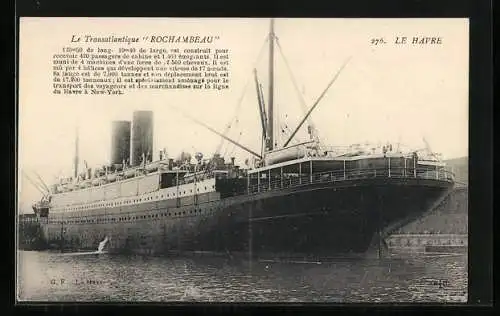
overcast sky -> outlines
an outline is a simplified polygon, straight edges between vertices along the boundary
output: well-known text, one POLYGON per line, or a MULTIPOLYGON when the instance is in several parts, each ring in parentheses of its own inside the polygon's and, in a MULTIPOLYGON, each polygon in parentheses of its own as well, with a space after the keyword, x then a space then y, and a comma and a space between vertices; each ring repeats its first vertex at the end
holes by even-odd
MULTIPOLYGON (((79 125, 81 166, 85 159, 91 167, 108 162, 110 157, 111 125, 112 120, 131 120, 133 110, 154 110, 154 143, 155 153, 165 146, 169 155, 175 157, 182 151, 202 151, 206 157, 213 153, 220 141, 220 137, 193 123, 168 106, 173 105, 181 108, 219 131, 235 116, 239 98, 243 96, 237 124, 233 124, 227 135, 260 153, 260 124, 252 69, 256 66, 262 85, 267 86, 268 45, 264 46, 269 27, 269 19, 178 19, 22 18, 20 27, 19 146, 19 184, 21 208, 27 208, 40 194, 21 175, 21 171, 36 172, 47 182, 53 182, 57 174, 71 175, 74 152, 75 126, 79 125), (213 44, 133 44, 127 47, 183 48, 196 47, 229 48, 231 63, 231 89, 219 91, 189 91, 157 90, 127 91, 123 96, 68 96, 52 94, 52 55, 70 44, 72 34, 100 36, 202 35, 217 35, 221 38, 213 44), (258 61, 260 50, 265 49, 258 61)), ((433 151, 441 152, 446 159, 468 155, 468 19, 276 19, 275 32, 307 106, 311 106, 346 60, 352 58, 311 116, 322 141, 330 145, 344 145, 363 142, 399 142, 418 148, 424 147, 423 136, 427 139, 433 151), (394 45, 395 36, 441 36, 442 45, 394 45), (382 37, 389 43, 381 46, 371 45, 370 39, 382 37)), ((304 112, 280 52, 276 47, 275 96, 276 111, 281 123, 293 130, 303 116, 304 112)), ((235 156, 240 164, 250 155, 226 142, 220 152, 235 156)), ((125 44, 95 44, 91 47, 118 48, 125 44)), ((305 136, 305 127, 298 136, 305 136)))

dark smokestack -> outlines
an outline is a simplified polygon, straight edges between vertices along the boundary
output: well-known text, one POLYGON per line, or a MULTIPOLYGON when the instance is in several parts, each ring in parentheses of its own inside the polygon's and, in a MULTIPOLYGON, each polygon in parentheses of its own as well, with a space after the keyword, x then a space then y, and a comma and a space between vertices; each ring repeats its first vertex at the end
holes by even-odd
POLYGON ((132 130, 131 153, 131 165, 134 166, 141 164, 143 155, 147 158, 151 158, 153 154, 153 111, 135 111, 133 114, 132 130))
POLYGON ((131 126, 131 121, 112 121, 112 129, 111 152, 111 164, 122 164, 124 160, 129 159, 130 155, 130 148, 131 126))

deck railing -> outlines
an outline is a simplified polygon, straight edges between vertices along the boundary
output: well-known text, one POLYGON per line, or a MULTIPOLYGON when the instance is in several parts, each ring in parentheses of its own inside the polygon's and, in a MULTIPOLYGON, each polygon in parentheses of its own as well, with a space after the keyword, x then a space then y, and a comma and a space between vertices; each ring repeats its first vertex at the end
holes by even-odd
POLYGON ((326 172, 307 174, 303 174, 300 176, 282 176, 278 175, 270 178, 252 179, 253 182, 258 181, 258 184, 249 184, 249 193, 253 193, 308 185, 322 183, 330 183, 366 179, 394 178, 401 179, 427 179, 441 181, 453 182, 454 177, 453 173, 444 169, 419 168, 415 169, 411 168, 392 167, 390 168, 379 168, 340 170, 326 172))

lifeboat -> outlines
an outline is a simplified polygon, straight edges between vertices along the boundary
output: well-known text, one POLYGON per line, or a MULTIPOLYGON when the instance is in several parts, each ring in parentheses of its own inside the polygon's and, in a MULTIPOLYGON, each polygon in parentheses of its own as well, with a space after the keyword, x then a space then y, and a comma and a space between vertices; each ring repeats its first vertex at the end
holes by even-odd
POLYGON ((67 186, 61 185, 59 185, 57 191, 60 192, 65 192, 69 190, 65 187, 67 186))
POLYGON ((86 188, 90 186, 91 182, 90 180, 86 180, 84 181, 79 185, 83 188, 86 188))
POLYGON ((112 182, 116 181, 117 175, 115 174, 110 174, 107 176, 107 180, 110 182, 112 182))
POLYGON ((153 163, 146 165, 145 168, 148 172, 152 172, 158 170, 159 166, 159 163, 153 163))
POLYGON ((92 185, 95 186, 99 185, 99 178, 94 178, 96 179, 92 180, 92 185))
POLYGON ((135 169, 128 169, 126 170, 125 170, 124 174, 125 178, 130 178, 135 176, 135 169))
POLYGON ((269 165, 287 161, 303 158, 310 152, 308 145, 312 144, 312 142, 304 143, 273 151, 266 152, 265 161, 266 165, 269 165))

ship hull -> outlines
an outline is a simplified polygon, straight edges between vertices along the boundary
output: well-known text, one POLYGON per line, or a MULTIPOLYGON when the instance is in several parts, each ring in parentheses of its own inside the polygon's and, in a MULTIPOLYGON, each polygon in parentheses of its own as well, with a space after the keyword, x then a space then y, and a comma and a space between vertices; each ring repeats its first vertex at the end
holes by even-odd
POLYGON ((55 248, 80 250, 89 249, 95 250, 100 242, 107 236, 110 240, 106 246, 107 252, 128 252, 144 254, 156 254, 187 251, 273 253, 286 254, 301 253, 327 255, 342 253, 362 253, 367 251, 374 239, 386 228, 410 218, 416 218, 429 209, 453 184, 447 182, 425 179, 370 179, 311 185, 225 198, 210 197, 201 195, 182 206, 167 207, 157 203, 145 203, 126 210, 107 210, 107 221, 93 220, 90 213, 85 216, 87 223, 74 223, 68 218, 51 219, 43 225, 46 239, 55 248))

